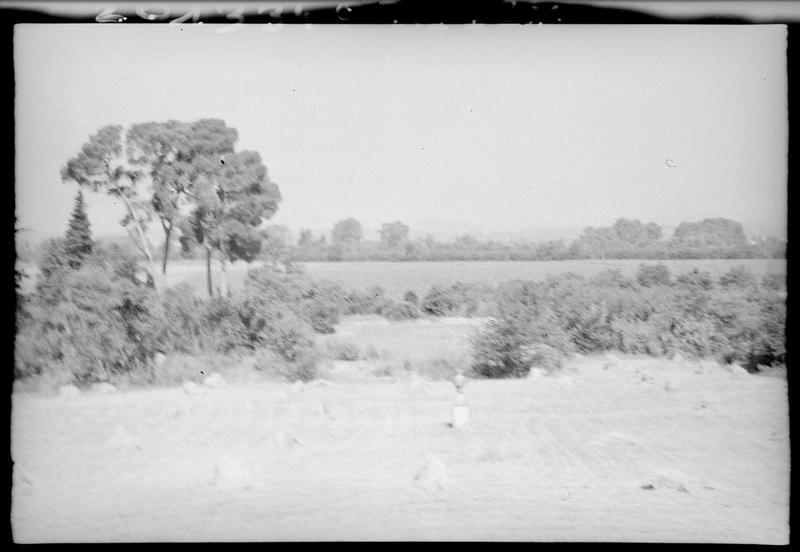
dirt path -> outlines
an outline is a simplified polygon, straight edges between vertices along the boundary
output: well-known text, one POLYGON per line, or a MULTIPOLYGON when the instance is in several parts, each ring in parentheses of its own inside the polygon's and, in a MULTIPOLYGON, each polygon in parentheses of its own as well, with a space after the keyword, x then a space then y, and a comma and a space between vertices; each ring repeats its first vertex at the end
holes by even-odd
POLYGON ((187 395, 181 388, 124 392, 67 399, 18 394, 13 397, 12 454, 15 463, 12 522, 16 542, 77 541, 339 540, 388 539, 678 541, 788 543, 789 457, 787 390, 784 378, 730 374, 727 370, 649 360, 627 361, 604 371, 602 362, 586 360, 573 364, 563 376, 513 381, 470 381, 467 387, 472 422, 466 432, 448 428, 454 394, 450 383, 427 383, 422 390, 401 382, 301 387, 273 384, 210 389, 187 395))

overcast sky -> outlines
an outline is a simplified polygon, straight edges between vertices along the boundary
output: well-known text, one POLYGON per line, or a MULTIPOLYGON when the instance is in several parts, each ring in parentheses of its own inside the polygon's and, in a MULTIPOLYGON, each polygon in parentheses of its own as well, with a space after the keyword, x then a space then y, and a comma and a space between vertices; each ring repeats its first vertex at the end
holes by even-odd
MULTIPOLYGON (((16 110, 16 199, 19 222, 35 239, 64 233, 77 186, 60 182, 59 169, 101 125, 220 117, 240 132, 239 148, 259 151, 284 198, 274 222, 292 227, 330 228, 335 221, 352 215, 368 228, 396 219, 418 228, 442 221, 495 231, 608 225, 621 216, 668 225, 720 216, 781 231, 786 225, 787 123, 786 35, 784 26, 392 26, 284 26, 274 31, 265 26, 226 27, 213 25, 25 25, 15 28, 16 110)), ((96 235, 120 233, 121 209, 103 196, 88 195, 89 215, 96 235)))

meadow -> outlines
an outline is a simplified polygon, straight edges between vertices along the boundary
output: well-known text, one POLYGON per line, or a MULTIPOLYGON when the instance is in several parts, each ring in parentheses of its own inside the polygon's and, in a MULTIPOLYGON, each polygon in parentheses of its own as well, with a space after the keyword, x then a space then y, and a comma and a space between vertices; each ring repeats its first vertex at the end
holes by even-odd
MULTIPOLYGON (((230 384, 122 390, 109 394, 89 390, 70 397, 15 392, 12 411, 11 454, 15 464, 11 522, 15 542, 359 540, 479 540, 700 542, 786 544, 789 537, 789 426, 786 378, 755 375, 715 364, 632 358, 619 359, 574 357, 558 375, 536 373, 524 380, 471 380, 466 388, 471 424, 461 431, 451 427, 454 393, 452 383, 345 379, 347 362, 336 362, 321 379, 304 385, 264 381, 241 383, 223 371, 230 384)), ((417 322, 393 328, 411 339, 422 330, 417 322)))

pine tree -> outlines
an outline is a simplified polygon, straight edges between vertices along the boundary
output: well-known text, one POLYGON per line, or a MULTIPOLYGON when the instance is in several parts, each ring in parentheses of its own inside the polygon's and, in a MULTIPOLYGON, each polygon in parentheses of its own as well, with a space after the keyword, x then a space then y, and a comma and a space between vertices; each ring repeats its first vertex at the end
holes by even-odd
POLYGON ((86 213, 84 200, 82 191, 79 191, 76 197, 74 207, 65 237, 64 249, 69 265, 73 268, 78 268, 82 264, 82 260, 91 253, 94 245, 91 235, 90 225, 88 217, 86 213))

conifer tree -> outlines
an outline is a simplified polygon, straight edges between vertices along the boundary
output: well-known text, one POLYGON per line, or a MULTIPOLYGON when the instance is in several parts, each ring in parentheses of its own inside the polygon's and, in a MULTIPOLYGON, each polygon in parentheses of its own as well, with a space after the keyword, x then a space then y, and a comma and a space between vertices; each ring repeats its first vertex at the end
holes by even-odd
POLYGON ((89 220, 85 208, 85 204, 82 191, 79 191, 75 200, 75 205, 69 223, 64 242, 64 250, 68 263, 72 268, 76 268, 80 267, 84 258, 92 253, 94 243, 92 239, 89 220))

